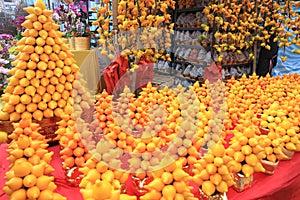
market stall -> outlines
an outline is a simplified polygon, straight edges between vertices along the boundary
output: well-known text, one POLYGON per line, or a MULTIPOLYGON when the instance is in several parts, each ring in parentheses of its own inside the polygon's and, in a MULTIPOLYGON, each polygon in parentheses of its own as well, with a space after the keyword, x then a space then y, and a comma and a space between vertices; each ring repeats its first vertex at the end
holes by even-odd
MULTIPOLYGON (((270 50, 269 38, 276 33, 275 39, 280 47, 300 46, 299 31, 294 25, 300 22, 300 16, 292 10, 294 2, 277 3, 272 1, 254 2, 234 2, 177 0, 147 1, 105 0, 96 8, 87 9, 88 2, 64 2, 53 11, 48 8, 43 0, 36 0, 33 6, 24 8, 27 14, 22 25, 22 38, 15 41, 15 57, 0 68, 5 73, 0 114, 0 199, 43 199, 144 200, 249 199, 298 199, 300 194, 300 173, 297 169, 300 162, 300 75, 295 72, 281 76, 260 76, 255 75, 257 50, 258 45, 270 50), (90 48, 90 26, 97 26, 100 54, 111 62, 103 71, 105 86, 94 96, 100 76, 97 51, 90 48), (172 86, 161 87, 154 83, 156 72, 175 78, 172 86), (283 28, 277 26, 277 20, 288 28, 293 27, 292 32, 284 32, 283 28), (97 15, 97 19, 90 24, 89 11, 97 15), (89 44, 79 51, 77 40, 89 44), (285 11, 289 21, 281 16, 285 11), (71 48, 74 40, 76 50, 71 48)), ((12 52, 3 47, 2 51, 9 57, 12 52)), ((300 8, 300 2, 294 5, 300 8)))

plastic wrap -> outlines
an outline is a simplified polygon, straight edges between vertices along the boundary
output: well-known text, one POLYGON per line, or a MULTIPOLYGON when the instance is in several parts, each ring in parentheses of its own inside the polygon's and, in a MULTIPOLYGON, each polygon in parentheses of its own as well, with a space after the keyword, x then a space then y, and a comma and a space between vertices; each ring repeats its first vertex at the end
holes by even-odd
POLYGON ((191 71, 193 67, 192 65, 188 65, 184 71, 183 70, 183 75, 186 76, 190 76, 191 71))

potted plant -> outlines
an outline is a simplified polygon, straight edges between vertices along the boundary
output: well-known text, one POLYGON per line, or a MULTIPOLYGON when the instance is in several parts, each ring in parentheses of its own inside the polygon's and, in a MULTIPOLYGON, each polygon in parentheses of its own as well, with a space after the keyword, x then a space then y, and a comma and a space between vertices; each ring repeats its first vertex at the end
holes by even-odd
POLYGON ((69 3, 65 2, 60 2, 60 4, 54 8, 54 11, 52 16, 56 23, 60 24, 61 26, 61 31, 65 33, 65 37, 69 39, 68 40, 70 45, 70 49, 82 50, 83 49, 89 49, 90 47, 90 37, 91 33, 89 28, 88 19, 88 13, 87 8, 84 2, 80 0, 79 4, 75 4, 74 2, 69 3), (77 45, 76 43, 77 40, 77 45))

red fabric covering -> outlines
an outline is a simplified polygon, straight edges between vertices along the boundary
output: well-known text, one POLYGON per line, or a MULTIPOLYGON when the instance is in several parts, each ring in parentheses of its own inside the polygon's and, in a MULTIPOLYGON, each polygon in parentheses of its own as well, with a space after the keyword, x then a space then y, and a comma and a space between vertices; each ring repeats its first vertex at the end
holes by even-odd
MULTIPOLYGON (((269 175, 261 173, 254 173, 254 182, 251 188, 240 193, 235 192, 231 187, 227 194, 228 200, 254 200, 280 200, 284 199, 289 200, 300 200, 300 172, 299 168, 300 164, 300 153, 295 153, 291 161, 280 161, 278 167, 275 171, 275 175, 269 175)), ((61 160, 59 156, 59 146, 49 147, 49 151, 54 151, 53 159, 51 163, 55 170, 53 174, 55 178, 55 182, 57 185, 56 193, 57 192, 67 197, 67 199, 72 199, 81 200, 83 199, 79 191, 79 188, 68 186, 65 179, 61 164, 61 160)), ((4 144, 0 144, 0 188, 3 188, 5 181, 4 177, 7 170, 8 170, 9 162, 5 160, 8 155, 6 152, 7 144, 3 143, 4 144)), ((8 200, 6 194, 0 189, 0 200, 8 200)), ((194 186, 193 192, 197 193, 199 194, 197 189, 195 185, 191 183, 190 185, 194 186)))
POLYGON ((130 83, 130 79, 126 79, 126 81, 123 77, 121 82, 119 82, 119 81, 123 75, 127 72, 128 66, 128 60, 120 56, 122 55, 118 54, 116 60, 111 63, 110 65, 105 68, 103 73, 104 75, 104 80, 106 84, 106 89, 109 94, 112 94, 114 90, 124 88, 124 86, 129 84, 130 83), (117 87, 117 88, 114 87, 118 86, 117 87))
MULTIPOLYGON (((124 58, 119 54, 118 53, 116 60, 111 63, 110 65, 105 68, 103 73, 104 75, 104 80, 106 85, 106 89, 109 94, 117 95, 118 94, 123 90, 125 86, 131 86, 131 76, 134 74, 128 72, 129 66, 128 60, 124 58)), ((138 64, 139 68, 133 73, 136 73, 136 78, 135 87, 137 87, 133 89, 144 87, 143 86, 147 85, 148 82, 152 82, 153 75, 154 63, 149 61, 144 57, 143 57, 138 64)))
POLYGON ((208 80, 210 83, 214 83, 218 81, 218 80, 222 80, 222 66, 219 66, 215 64, 217 63, 212 63, 210 66, 205 68, 204 71, 204 80, 208 80))

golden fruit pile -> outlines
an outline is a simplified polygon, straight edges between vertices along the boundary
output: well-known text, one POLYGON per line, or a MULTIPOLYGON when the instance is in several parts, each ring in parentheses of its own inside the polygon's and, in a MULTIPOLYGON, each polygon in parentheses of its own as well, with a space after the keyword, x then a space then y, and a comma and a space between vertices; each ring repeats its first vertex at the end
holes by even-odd
POLYGON ((7 151, 10 155, 7 160, 12 163, 9 170, 5 176, 6 182, 3 191, 8 195, 10 199, 18 200, 19 199, 36 199, 40 200, 49 199, 66 199, 59 194, 54 192, 56 188, 54 181, 54 177, 50 175, 54 170, 50 163, 53 152, 48 152, 47 148, 48 146, 44 136, 37 132, 40 128, 39 124, 32 123, 30 119, 23 119, 18 123, 14 123, 14 129, 13 133, 9 135, 9 138, 13 140, 9 143, 7 151))
POLYGON ((84 87, 85 83, 80 74, 77 74, 77 79, 73 81, 72 102, 65 107, 65 112, 59 116, 63 119, 58 123, 58 128, 56 132, 60 145, 63 148, 60 152, 63 163, 63 168, 68 171, 74 167, 83 167, 83 164, 91 157, 85 145, 92 145, 94 142, 85 142, 86 140, 90 140, 90 133, 88 125, 91 121, 90 116, 85 114, 89 114, 92 115, 91 111, 93 111, 93 104, 91 96, 88 90, 84 87))
POLYGON ((14 67, 9 73, 13 76, 9 78, 9 83, 2 96, 3 107, 1 116, 1 120, 19 121, 21 118, 34 119, 40 121, 44 118, 49 118, 55 116, 59 117, 64 112, 65 106, 73 100, 71 94, 73 87, 72 83, 76 77, 76 73, 79 69, 74 60, 68 46, 62 37, 63 33, 57 30, 60 27, 52 21, 52 11, 47 9, 43 2, 38 1, 35 7, 28 7, 24 9, 29 15, 25 17, 26 19, 22 26, 27 29, 22 33, 23 37, 17 44, 17 48, 19 52, 16 59, 13 63, 14 67))
POLYGON ((21 130, 16 124, 14 133, 9 137, 13 140, 8 149, 11 155, 8 159, 15 164, 7 175, 8 185, 4 191, 13 199, 22 199, 26 198, 26 192, 29 199, 41 199, 52 198, 65 199, 52 192, 56 187, 50 174, 54 169, 49 165, 53 152, 47 153, 47 142, 44 137, 38 133, 38 128, 36 124, 30 123, 32 119, 40 121, 44 118, 49 118, 56 116, 63 118, 58 124, 57 134, 62 148, 60 153, 63 160, 63 169, 70 169, 75 166, 80 168, 89 159, 90 155, 84 145, 77 130, 77 128, 82 132, 80 128, 89 123, 89 116, 85 115, 90 111, 93 104, 91 96, 84 86, 85 82, 79 73, 72 54, 62 38, 63 33, 58 31, 59 25, 54 23, 51 16, 52 11, 46 9, 44 2, 38 0, 33 7, 24 8, 29 14, 22 26, 26 28, 22 35, 25 36, 17 43, 19 52, 13 64, 15 66, 10 72, 12 76, 2 98, 4 106, 1 119, 8 120, 8 116, 12 122, 19 121, 23 126, 27 125, 30 127, 21 127, 21 130), (24 162, 25 175, 21 174, 15 182, 14 179, 8 180, 13 176, 12 172, 16 170, 22 170, 24 162), (23 177, 23 185, 14 186, 13 184, 18 184, 23 177), (25 191, 25 197, 17 196, 15 195, 24 195, 25 191))
POLYGON ((154 178, 145 189, 149 190, 142 198, 148 198, 159 199, 164 193, 165 188, 170 189, 170 194, 188 198, 190 194, 179 192, 173 182, 168 182, 171 178, 170 174, 175 175, 173 170, 169 171, 168 177, 165 173, 172 163, 176 165, 182 176, 186 166, 193 166, 188 178, 179 182, 186 183, 181 187, 186 191, 188 182, 192 180, 197 184, 206 195, 212 195, 217 192, 222 193, 227 191, 229 187, 235 184, 231 173, 242 173, 248 178, 256 171, 265 172, 260 160, 267 160, 273 162, 287 158, 284 150, 299 151, 298 125, 299 107, 296 102, 300 97, 298 92, 300 79, 298 75, 289 75, 282 78, 269 76, 259 79, 255 74, 247 78, 243 76, 240 80, 231 79, 224 85, 220 81, 214 84, 206 82, 201 87, 197 82, 187 90, 180 86, 173 89, 166 88, 160 89, 148 84, 137 97, 127 88, 116 97, 109 95, 104 91, 97 97, 95 121, 97 131, 91 133, 90 140, 96 142, 90 144, 89 148, 94 159, 107 164, 113 172, 121 170, 129 172, 134 171, 134 175, 142 178, 146 176, 154 178), (228 148, 224 149, 224 138, 228 133, 233 135, 228 148), (204 147, 208 148, 208 154, 202 156, 201 152, 204 147), (263 128, 268 128, 269 134, 265 134, 263 128), (180 164, 176 164, 175 160, 180 160, 180 164), (126 162, 120 158, 126 157, 126 162))

